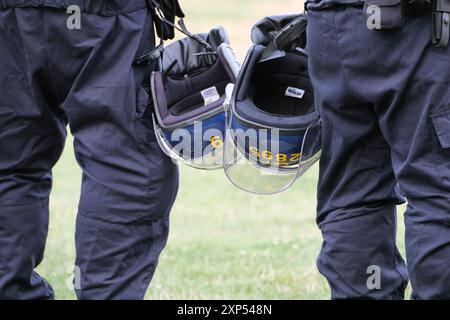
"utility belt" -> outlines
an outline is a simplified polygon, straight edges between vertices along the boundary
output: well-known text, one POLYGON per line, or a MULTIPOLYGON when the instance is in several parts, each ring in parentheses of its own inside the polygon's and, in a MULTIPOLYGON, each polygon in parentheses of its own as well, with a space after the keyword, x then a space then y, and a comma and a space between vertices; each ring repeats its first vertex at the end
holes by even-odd
POLYGON ((432 21, 432 40, 434 45, 438 47, 446 47, 449 45, 450 33, 450 0, 364 0, 364 13, 367 19, 367 26, 371 29, 380 30, 393 29, 403 27, 407 12, 421 12, 430 13, 432 21))

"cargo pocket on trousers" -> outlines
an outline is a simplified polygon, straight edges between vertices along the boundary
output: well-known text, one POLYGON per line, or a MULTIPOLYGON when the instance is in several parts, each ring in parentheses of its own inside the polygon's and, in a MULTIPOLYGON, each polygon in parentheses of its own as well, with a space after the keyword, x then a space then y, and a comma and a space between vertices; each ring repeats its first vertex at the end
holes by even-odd
MULTIPOLYGON (((444 180, 444 185, 450 185, 450 178, 448 172, 448 159, 450 159, 450 110, 445 111, 431 115, 432 122, 435 129, 438 140, 440 145, 443 149, 443 159, 447 159, 447 162, 442 164, 443 165, 442 169, 443 170, 439 169, 441 176, 444 180)), ((448 198, 447 209, 449 215, 450 213, 450 195, 448 198)), ((450 219, 447 223, 450 227, 450 219)))
POLYGON ((143 85, 139 90, 137 98, 136 107, 136 116, 137 125, 136 132, 137 138, 139 143, 144 144, 152 143, 156 142, 156 138, 153 125, 152 114, 152 107, 150 95, 149 93, 150 91, 149 85, 143 85))
POLYGON ((402 27, 404 24, 405 19, 406 3, 404 0, 364 0, 364 7, 363 11, 368 28, 370 27, 373 29, 383 30, 388 29, 394 29, 402 27))
POLYGON ((446 149, 450 149, 450 110, 443 112, 432 115, 432 121, 439 141, 442 148, 446 149))

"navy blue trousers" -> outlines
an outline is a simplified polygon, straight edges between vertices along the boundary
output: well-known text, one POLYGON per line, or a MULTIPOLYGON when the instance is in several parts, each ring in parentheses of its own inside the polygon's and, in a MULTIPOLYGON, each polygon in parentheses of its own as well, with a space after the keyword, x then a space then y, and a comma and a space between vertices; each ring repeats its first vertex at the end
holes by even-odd
POLYGON ((309 14, 308 39, 311 75, 316 95, 316 100, 323 122, 323 153, 320 165, 320 178, 318 192, 318 221, 324 240, 318 263, 319 270, 328 279, 333 299, 403 299, 405 286, 410 278, 415 299, 450 299, 450 48, 436 48, 431 45, 431 20, 429 14, 408 14, 404 28, 386 31, 373 31, 368 29, 360 7, 338 6, 326 9, 310 9, 309 14), (407 267, 396 246, 396 206, 401 199, 396 191, 397 183, 401 194, 409 200, 406 215, 406 233, 407 267), (380 271, 381 285, 373 287, 367 284, 374 269, 380 271))
POLYGON ((6 8, 0 11, 0 299, 52 299, 55 293, 49 283, 33 271, 43 258, 48 226, 48 207, 52 181, 51 170, 60 157, 66 139, 66 125, 69 124, 73 135, 76 158, 83 172, 81 194, 76 227, 76 264, 81 282, 76 292, 79 299, 142 299, 154 273, 160 253, 166 245, 169 225, 169 213, 176 196, 178 185, 178 172, 176 166, 162 153, 155 140, 155 136, 148 119, 143 116, 149 103, 148 82, 150 69, 147 65, 138 66, 133 63, 137 55, 149 52, 154 46, 151 16, 145 6, 135 6, 129 10, 106 15, 82 13, 81 30, 69 30, 66 26, 67 15, 65 9, 51 8, 6 8))

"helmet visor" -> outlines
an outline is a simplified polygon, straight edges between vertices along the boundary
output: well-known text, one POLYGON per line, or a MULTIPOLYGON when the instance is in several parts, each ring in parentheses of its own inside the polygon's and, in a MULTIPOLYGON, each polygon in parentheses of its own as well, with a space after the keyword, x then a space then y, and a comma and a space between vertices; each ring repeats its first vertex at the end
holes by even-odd
POLYGON ((306 130, 292 134, 282 133, 278 130, 261 129, 257 130, 244 126, 238 119, 230 119, 226 134, 224 157, 224 167, 225 173, 231 182, 239 188, 245 191, 256 194, 274 194, 285 191, 319 159, 321 148, 321 127, 320 120, 310 125, 306 130))
MULTIPOLYGON (((185 128, 181 128, 174 131, 165 131, 157 125, 154 119, 154 124, 156 139, 163 152, 176 162, 181 162, 196 169, 209 170, 214 170, 223 168, 223 144, 224 138, 223 129, 218 126, 213 126, 208 129, 208 121, 198 122, 191 126, 185 128)), ((220 119, 220 115, 216 117, 220 119)))

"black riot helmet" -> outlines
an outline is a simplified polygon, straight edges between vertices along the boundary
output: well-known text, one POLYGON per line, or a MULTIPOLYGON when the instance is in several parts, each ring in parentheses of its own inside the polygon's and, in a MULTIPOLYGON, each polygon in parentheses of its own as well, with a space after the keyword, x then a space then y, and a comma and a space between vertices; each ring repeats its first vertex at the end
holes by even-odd
POLYGON ((225 173, 233 184, 246 191, 259 194, 272 194, 286 190, 309 168, 319 159, 321 150, 321 123, 314 104, 314 94, 308 72, 308 60, 306 44, 306 30, 307 20, 304 15, 285 15, 265 18, 256 24, 252 31, 252 40, 254 44, 249 51, 236 84, 227 114, 227 132, 225 144, 225 173))

